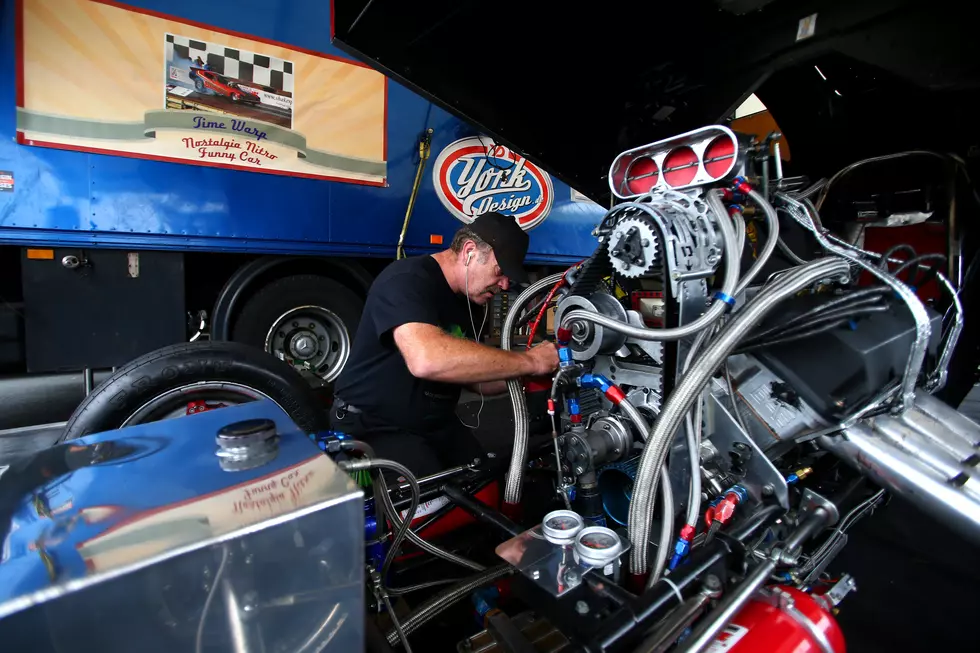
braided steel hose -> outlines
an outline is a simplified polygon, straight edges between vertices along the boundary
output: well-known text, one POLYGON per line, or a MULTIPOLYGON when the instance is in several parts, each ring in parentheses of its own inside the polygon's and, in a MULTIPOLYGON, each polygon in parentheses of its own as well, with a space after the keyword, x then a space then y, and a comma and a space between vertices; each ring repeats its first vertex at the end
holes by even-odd
MULTIPOLYGON (((488 569, 432 597, 420 605, 402 621, 402 632, 407 636, 439 614, 477 589, 513 573, 516 568, 506 563, 488 569)), ((394 628, 385 633, 389 644, 394 645, 399 641, 399 634, 394 628)))
POLYGON ((715 370, 752 328, 782 301, 820 280, 846 274, 850 267, 846 260, 834 257, 820 260, 792 269, 733 316, 730 322, 706 348, 683 377, 665 403, 643 451, 634 486, 633 499, 630 505, 628 525, 630 540, 636 545, 630 552, 630 569, 635 574, 644 574, 647 570, 647 542, 650 534, 653 501, 669 447, 676 431, 715 370))
MULTIPOLYGON (((768 237, 766 243, 753 264, 739 282, 732 295, 736 297, 747 288, 769 260, 779 241, 779 224, 777 212, 761 194, 754 190, 750 190, 748 196, 758 207, 762 209, 767 219, 768 237)), ((713 196, 712 192, 707 195, 713 196)))
MULTIPOLYGON (((514 440, 513 451, 505 484, 504 499, 505 503, 518 504, 521 499, 524 467, 529 436, 529 423, 526 400, 522 384, 517 380, 507 380, 507 388, 514 416, 514 440)), ((507 351, 511 349, 513 328, 520 312, 530 301, 533 297, 561 280, 565 273, 558 273, 546 277, 532 284, 519 295, 509 310, 501 334, 501 349, 507 351)))

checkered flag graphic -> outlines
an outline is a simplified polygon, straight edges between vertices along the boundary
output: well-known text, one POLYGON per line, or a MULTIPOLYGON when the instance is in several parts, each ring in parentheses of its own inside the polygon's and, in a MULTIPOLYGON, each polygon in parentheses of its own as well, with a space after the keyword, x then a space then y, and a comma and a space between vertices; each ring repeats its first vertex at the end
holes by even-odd
POLYGON ((285 60, 171 34, 166 34, 166 56, 171 62, 177 58, 189 59, 192 63, 197 62, 206 63, 210 69, 232 79, 243 81, 276 93, 292 95, 294 88, 293 63, 285 60))

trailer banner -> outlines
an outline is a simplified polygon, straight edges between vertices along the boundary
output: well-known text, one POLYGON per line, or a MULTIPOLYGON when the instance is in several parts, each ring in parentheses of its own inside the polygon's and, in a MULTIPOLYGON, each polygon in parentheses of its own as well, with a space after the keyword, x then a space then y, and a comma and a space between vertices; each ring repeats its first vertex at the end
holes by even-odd
POLYGON ((280 174, 383 185, 387 174, 386 145, 387 80, 383 75, 356 62, 204 26, 102 0, 21 0, 17 123, 19 143, 280 174))

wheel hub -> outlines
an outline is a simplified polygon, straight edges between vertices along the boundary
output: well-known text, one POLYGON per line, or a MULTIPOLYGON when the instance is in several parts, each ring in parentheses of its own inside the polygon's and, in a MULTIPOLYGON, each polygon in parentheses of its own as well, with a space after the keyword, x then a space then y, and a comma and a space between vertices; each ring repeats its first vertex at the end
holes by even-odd
POLYGON ((316 336, 312 332, 302 331, 291 339, 289 348, 294 357, 304 360, 308 360, 314 357, 318 352, 319 348, 316 336))
POLYGON ((342 320, 330 310, 319 306, 300 306, 288 311, 278 318, 268 331, 265 344, 266 351, 284 360, 305 373, 311 373, 327 381, 332 381, 337 377, 346 362, 350 349, 350 337, 342 320))

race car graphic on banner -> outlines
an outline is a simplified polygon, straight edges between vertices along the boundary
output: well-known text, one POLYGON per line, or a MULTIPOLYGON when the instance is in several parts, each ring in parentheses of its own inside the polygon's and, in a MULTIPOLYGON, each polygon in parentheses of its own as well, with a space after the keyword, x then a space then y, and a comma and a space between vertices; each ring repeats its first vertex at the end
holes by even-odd
POLYGON ((165 69, 166 109, 201 111, 261 120, 292 129, 294 74, 293 62, 278 58, 167 33, 165 37, 166 65, 165 69))
POLYGON ((477 216, 490 211, 512 216, 524 230, 530 230, 546 219, 552 207, 554 196, 553 184, 549 175, 540 168, 515 152, 484 137, 474 136, 457 140, 441 151, 433 168, 433 183, 438 197, 446 209, 464 223, 472 222, 477 216))

